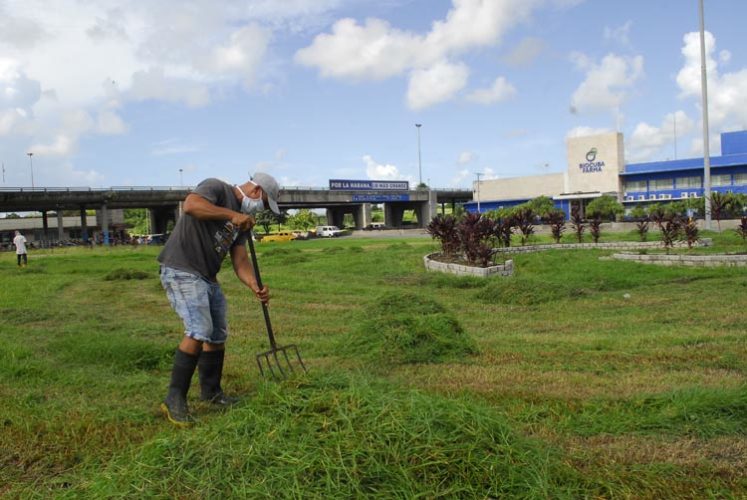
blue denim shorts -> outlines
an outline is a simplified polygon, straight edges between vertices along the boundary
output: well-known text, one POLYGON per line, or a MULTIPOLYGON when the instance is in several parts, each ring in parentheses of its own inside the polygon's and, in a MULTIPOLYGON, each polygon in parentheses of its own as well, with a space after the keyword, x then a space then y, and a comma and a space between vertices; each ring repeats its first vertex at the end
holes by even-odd
POLYGON ((226 316, 227 312, 227 302, 219 284, 205 279, 197 275, 165 266, 161 266, 160 273, 161 282, 171 305, 183 322, 185 330, 185 335, 198 341, 216 344, 221 344, 226 342, 228 335, 226 316))

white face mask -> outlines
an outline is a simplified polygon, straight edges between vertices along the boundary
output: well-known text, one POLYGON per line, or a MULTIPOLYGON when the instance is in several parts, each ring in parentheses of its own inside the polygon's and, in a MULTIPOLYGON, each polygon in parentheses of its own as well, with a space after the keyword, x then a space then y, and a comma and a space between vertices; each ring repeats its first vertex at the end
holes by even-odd
POLYGON ((261 198, 256 199, 248 197, 238 185, 235 186, 243 196, 241 206, 241 212, 248 215, 253 215, 260 212, 264 209, 264 204, 261 198))

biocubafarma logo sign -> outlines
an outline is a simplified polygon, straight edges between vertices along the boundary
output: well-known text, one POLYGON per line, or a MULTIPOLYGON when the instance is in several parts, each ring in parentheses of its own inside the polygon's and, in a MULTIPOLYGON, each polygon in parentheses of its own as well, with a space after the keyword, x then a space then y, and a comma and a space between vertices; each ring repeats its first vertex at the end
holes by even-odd
POLYGON ((598 153, 597 148, 593 147, 587 152, 585 157, 586 161, 579 164, 579 167, 582 173, 586 173, 601 172, 605 165, 605 161, 597 161, 597 155, 598 153))

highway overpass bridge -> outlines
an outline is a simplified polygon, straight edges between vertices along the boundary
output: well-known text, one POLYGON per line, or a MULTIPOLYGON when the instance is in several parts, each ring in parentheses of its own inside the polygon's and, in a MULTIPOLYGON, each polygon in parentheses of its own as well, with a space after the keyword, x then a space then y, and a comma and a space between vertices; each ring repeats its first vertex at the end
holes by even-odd
MULTIPOLYGON (((54 211, 57 215, 57 231, 62 235, 62 211, 78 210, 80 214, 83 238, 87 239, 85 210, 97 209, 97 221, 106 235, 111 220, 108 210, 131 208, 144 208, 149 210, 154 234, 165 232, 169 221, 175 221, 179 214, 180 203, 192 191, 192 187, 122 187, 100 188, 74 187, 56 188, 0 188, 0 213, 34 211, 42 213, 44 234, 48 231, 47 213, 54 211)), ((326 209, 328 222, 332 225, 341 226, 345 214, 352 214, 357 228, 365 227, 371 220, 371 205, 383 204, 386 224, 394 227, 401 227, 404 211, 413 210, 418 227, 424 227, 437 213, 439 205, 443 211, 446 204, 454 205, 472 200, 472 192, 468 190, 446 189, 400 191, 382 190, 333 190, 326 188, 296 187, 285 187, 280 190, 278 204, 282 210, 307 208, 312 209, 326 209)))

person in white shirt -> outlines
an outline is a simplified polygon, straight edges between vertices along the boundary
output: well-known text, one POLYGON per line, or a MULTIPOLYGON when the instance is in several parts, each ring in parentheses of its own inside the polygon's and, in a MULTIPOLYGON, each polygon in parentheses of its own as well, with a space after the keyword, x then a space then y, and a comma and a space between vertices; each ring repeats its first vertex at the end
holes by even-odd
POLYGON ((16 230, 14 240, 13 238, 13 243, 16 248, 17 262, 19 267, 26 267, 27 263, 27 259, 26 238, 19 232, 21 231, 16 230), (21 261, 24 261, 22 266, 21 261))

